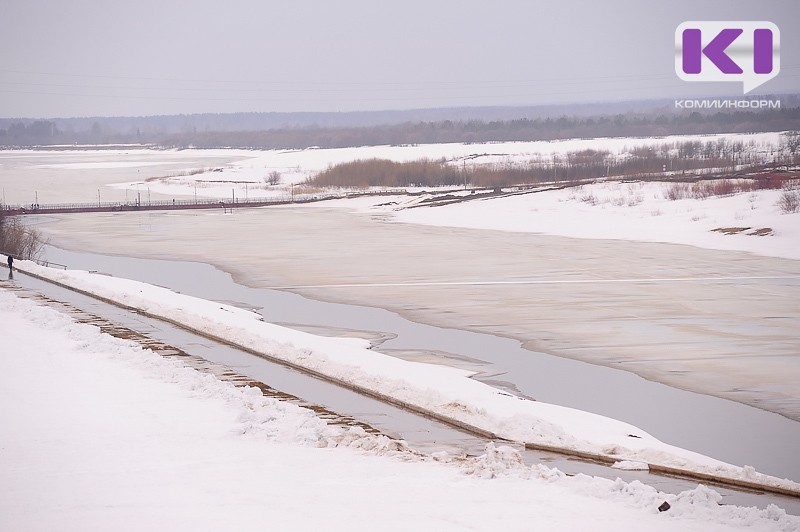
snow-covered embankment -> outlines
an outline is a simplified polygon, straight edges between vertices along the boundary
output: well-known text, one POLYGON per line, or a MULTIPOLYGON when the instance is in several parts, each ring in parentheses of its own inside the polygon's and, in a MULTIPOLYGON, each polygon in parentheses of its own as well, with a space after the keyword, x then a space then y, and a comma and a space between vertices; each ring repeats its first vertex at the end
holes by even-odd
POLYGON ((722 478, 774 487, 780 490, 800 493, 800 484, 758 473, 750 467, 740 467, 664 443, 632 425, 591 413, 517 397, 469 378, 471 373, 460 369, 407 361, 373 351, 366 340, 325 338, 264 322, 258 314, 233 307, 184 295, 143 283, 80 271, 54 270, 23 261, 19 266, 26 272, 158 317, 164 318, 201 333, 307 370, 348 386, 371 393, 500 438, 601 456, 617 461, 658 465, 722 478))

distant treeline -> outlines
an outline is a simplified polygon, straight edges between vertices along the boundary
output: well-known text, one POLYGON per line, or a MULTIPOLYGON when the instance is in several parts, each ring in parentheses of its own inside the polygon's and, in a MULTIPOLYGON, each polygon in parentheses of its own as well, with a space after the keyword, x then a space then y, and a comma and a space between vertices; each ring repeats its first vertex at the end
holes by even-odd
MULTIPOLYGON (((352 188, 373 187, 426 187, 467 185, 481 187, 504 187, 549 182, 579 182, 606 177, 676 177, 707 173, 735 173, 743 170, 761 168, 762 160, 754 146, 721 138, 709 142, 692 141, 637 147, 623 156, 616 156, 605 150, 580 150, 553 157, 534 156, 527 161, 517 161, 513 163, 467 164, 467 161, 422 159, 408 162, 399 162, 383 159, 356 160, 335 165, 311 177, 308 182, 311 186, 352 188)), ((772 158, 772 163, 795 166, 800 164, 800 133, 784 135, 779 150, 772 158)))
MULTIPOLYGON (((199 131, 209 132, 258 131, 312 128, 316 129, 364 127, 406 123, 480 120, 487 122, 520 119, 598 116, 632 113, 669 113, 674 107, 673 100, 643 100, 637 101, 525 106, 506 106, 458 107, 372 111, 326 112, 263 112, 203 113, 175 115, 53 118, 46 120, 54 123, 59 130, 67 132, 89 132, 110 135, 121 134, 130 137, 141 135, 149 137, 199 131)), ((800 94, 792 95, 770 96, 781 101, 781 106, 787 108, 800 106, 800 94)), ((13 124, 31 125, 35 119, 17 118, 0 118, 0 129, 7 129, 13 124)))
POLYGON ((287 127, 264 130, 218 131, 199 131, 192 127, 178 133, 166 133, 137 129, 124 132, 108 131, 98 121, 86 130, 61 130, 53 120, 13 122, 0 130, 0 146, 13 147, 84 144, 151 144, 167 147, 186 148, 190 147, 205 148, 301 149, 310 147, 333 148, 357 146, 424 144, 433 143, 468 143, 494 141, 527 141, 572 138, 664 136, 679 134, 703 134, 800 130, 800 106, 779 109, 723 111, 701 113, 697 111, 675 113, 650 111, 610 115, 527 118, 504 120, 449 120, 426 122, 421 121, 369 126, 305 127, 287 127))
POLYGON ((256 132, 199 133, 171 135, 158 143, 173 147, 188 147, 209 148, 225 146, 261 149, 300 149, 314 146, 322 148, 336 148, 356 146, 399 145, 441 143, 470 143, 500 141, 530 141, 574 138, 663 136, 681 134, 704 134, 782 131, 800 129, 800 108, 764 111, 742 111, 705 115, 698 112, 676 115, 622 115, 579 118, 569 117, 484 122, 475 120, 455 122, 406 123, 393 125, 352 128, 300 129, 286 129, 256 132))

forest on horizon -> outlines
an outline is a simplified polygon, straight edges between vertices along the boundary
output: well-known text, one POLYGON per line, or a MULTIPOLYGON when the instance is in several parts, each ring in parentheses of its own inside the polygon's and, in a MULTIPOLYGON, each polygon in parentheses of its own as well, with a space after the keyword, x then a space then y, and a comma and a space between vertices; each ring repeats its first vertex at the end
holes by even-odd
POLYGON ((672 101, 654 101, 526 107, 453 108, 343 113, 246 113, 179 115, 147 117, 107 117, 52 119, 0 119, 0 148, 70 145, 138 144, 172 148, 235 148, 268 149, 338 148, 354 146, 551 140, 569 138, 665 136, 669 135, 788 131, 800 130, 800 95, 782 96, 780 109, 675 109, 672 101))

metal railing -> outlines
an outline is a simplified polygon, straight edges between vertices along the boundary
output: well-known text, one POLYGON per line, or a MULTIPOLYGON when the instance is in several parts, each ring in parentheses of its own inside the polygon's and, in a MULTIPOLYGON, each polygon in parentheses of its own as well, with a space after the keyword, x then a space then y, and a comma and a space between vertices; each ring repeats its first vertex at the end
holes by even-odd
POLYGON ((25 260, 29 261, 34 262, 39 265, 46 267, 53 267, 62 269, 67 270, 68 268, 67 266, 59 263, 54 262, 36 258, 23 259, 13 254, 10 254, 4 250, 0 250, 0 254, 6 257, 11 256, 13 257, 15 261, 20 260, 25 260))
POLYGON ((46 267, 57 268, 67 270, 68 268, 67 266, 62 264, 50 261, 38 259, 28 259, 40 265, 46 267))
POLYGON ((0 210, 8 215, 62 213, 79 212, 107 212, 147 210, 197 209, 223 208, 227 209, 299 203, 306 203, 326 200, 375 195, 382 195, 405 192, 395 189, 381 189, 383 190, 360 191, 345 190, 319 193, 287 194, 269 197, 237 199, 182 199, 123 202, 118 201, 104 202, 52 203, 48 204, 40 203, 9 205, 0 205, 0 210))

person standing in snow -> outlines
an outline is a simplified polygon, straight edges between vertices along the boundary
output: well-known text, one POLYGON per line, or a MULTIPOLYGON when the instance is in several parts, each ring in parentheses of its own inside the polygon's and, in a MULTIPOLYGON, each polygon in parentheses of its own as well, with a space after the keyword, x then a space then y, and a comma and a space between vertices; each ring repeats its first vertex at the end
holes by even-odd
POLYGON ((7 260, 8 267, 10 271, 13 271, 13 257, 10 255, 8 255, 7 260))

